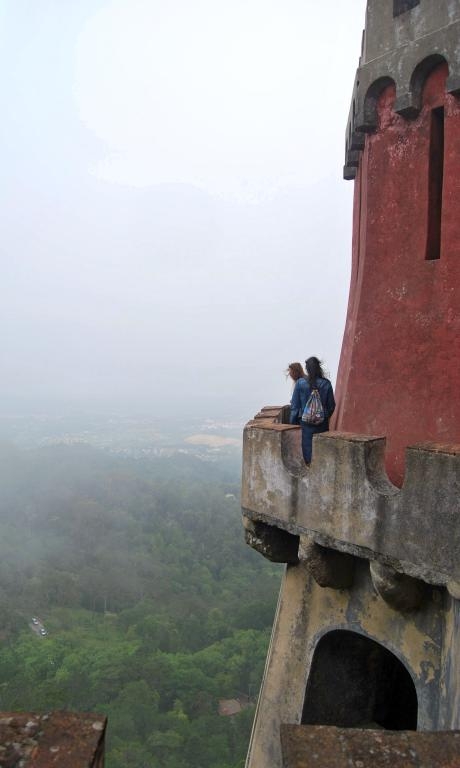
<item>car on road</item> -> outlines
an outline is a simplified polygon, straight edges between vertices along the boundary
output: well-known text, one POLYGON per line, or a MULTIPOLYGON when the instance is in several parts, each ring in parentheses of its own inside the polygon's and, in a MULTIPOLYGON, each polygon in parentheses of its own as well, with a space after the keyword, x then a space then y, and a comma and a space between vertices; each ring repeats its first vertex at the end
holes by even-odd
POLYGON ((45 636, 48 634, 47 630, 43 627, 39 630, 40 634, 40 635, 45 636))
POLYGON ((38 625, 39 623, 39 619, 36 617, 32 617, 32 622, 34 625, 38 625))

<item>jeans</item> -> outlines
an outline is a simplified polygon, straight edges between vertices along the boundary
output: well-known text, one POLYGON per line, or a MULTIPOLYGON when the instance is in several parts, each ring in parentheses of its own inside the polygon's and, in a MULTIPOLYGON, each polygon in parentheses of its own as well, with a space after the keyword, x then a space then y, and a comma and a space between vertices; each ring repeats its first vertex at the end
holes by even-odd
POLYGON ((312 425, 301 423, 302 433, 302 449, 303 457, 306 463, 310 463, 312 458, 312 441, 313 435, 324 432, 329 430, 329 421, 327 420, 319 425, 312 425))

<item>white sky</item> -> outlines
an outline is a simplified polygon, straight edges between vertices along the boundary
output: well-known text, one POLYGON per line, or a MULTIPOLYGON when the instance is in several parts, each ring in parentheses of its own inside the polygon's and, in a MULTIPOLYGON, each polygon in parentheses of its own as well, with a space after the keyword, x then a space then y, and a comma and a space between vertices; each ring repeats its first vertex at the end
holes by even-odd
POLYGON ((348 293, 352 184, 341 179, 346 121, 364 20, 365 0, 334 0, 321 4, 308 0, 167 0, 0 0, 1 91, 4 96, 1 135, 4 152, 0 196, 2 291, 0 314, 3 329, 1 385, 5 400, 71 400, 158 412, 208 403, 211 411, 239 410, 249 414, 263 404, 286 401, 290 393, 282 373, 287 364, 313 354, 324 357, 333 376, 338 362, 348 293))

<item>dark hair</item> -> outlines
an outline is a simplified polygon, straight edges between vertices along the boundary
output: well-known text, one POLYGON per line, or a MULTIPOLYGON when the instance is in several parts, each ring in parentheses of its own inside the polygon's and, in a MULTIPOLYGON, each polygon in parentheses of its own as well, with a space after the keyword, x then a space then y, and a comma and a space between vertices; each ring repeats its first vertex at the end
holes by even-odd
POLYGON ((305 373, 302 366, 300 362, 292 362, 288 367, 286 373, 288 375, 295 381, 301 378, 306 378, 305 373))
POLYGON ((312 388, 315 386, 317 378, 325 378, 325 377, 321 361, 317 357, 313 357, 308 358, 305 362, 305 367, 309 383, 312 388))

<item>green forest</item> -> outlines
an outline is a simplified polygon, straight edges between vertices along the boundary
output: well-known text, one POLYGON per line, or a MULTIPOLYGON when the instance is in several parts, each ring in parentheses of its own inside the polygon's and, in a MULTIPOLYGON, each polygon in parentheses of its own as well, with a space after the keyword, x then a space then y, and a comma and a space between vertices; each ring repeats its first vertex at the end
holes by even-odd
POLYGON ((35 711, 70 709, 103 713, 109 717, 106 750, 106 768, 239 768, 243 767, 281 576, 281 567, 270 564, 244 544, 239 505, 239 455, 208 463, 186 455, 155 459, 121 458, 83 445, 61 446, 23 450, 5 444, 0 452, 0 709, 35 711), (244 705, 239 713, 229 716, 219 714, 219 700, 236 698, 244 705), (35 632, 32 619, 37 616, 46 629, 46 636, 35 632))

